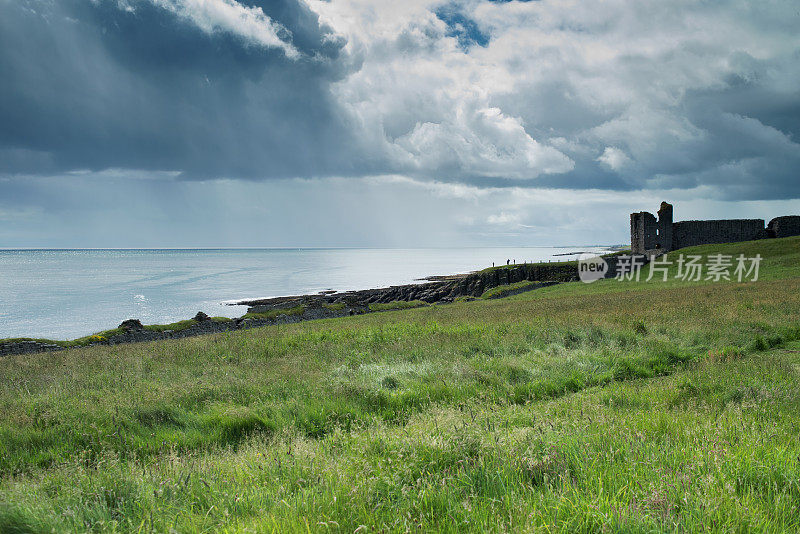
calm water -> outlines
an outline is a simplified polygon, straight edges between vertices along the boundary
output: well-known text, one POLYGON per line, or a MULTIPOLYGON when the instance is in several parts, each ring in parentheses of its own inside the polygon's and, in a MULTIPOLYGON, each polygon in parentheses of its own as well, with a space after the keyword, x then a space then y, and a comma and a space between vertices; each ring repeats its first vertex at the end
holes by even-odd
POLYGON ((166 323, 188 318, 201 310, 213 316, 240 317, 246 310, 244 306, 225 306, 225 302, 251 298, 313 293, 325 290, 365 289, 413 282, 421 277, 466 272, 505 262, 509 258, 518 262, 565 259, 553 255, 581 250, 601 250, 582 248, 471 248, 467 249, 412 249, 408 250, 356 249, 134 250, 0 250, 0 337, 45 337, 57 339, 74 338, 116 326, 127 318, 139 318, 146 324, 166 323))

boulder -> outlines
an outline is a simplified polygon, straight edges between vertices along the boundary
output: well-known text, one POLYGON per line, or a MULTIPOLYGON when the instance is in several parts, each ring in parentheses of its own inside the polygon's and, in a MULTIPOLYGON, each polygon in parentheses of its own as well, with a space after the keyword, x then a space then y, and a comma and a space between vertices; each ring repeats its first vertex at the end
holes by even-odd
POLYGON ((118 327, 126 331, 135 331, 144 330, 144 327, 139 319, 129 319, 122 322, 118 327))
POLYGON ((211 319, 207 314, 201 311, 199 311, 194 317, 193 319, 198 322, 203 322, 207 321, 211 319))

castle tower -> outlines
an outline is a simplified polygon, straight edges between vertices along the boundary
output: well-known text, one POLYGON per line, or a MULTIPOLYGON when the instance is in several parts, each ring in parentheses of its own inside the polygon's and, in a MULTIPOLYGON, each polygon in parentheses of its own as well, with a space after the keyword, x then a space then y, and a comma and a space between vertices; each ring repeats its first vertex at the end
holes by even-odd
POLYGON ((658 229, 657 248, 658 248, 665 252, 673 250, 673 206, 666 202, 662 202, 658 214, 658 229))
POLYGON ((646 251, 656 248, 658 225, 656 219, 651 213, 645 212, 631 213, 631 249, 633 254, 645 254, 646 251))

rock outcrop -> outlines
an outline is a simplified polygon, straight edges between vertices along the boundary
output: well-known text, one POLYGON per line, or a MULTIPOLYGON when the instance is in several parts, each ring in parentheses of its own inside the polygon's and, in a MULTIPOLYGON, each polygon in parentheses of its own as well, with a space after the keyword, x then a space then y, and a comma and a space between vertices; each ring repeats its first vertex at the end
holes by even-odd
MULTIPOLYGON (((440 277, 424 283, 393 286, 385 288, 331 293, 327 292, 316 295, 307 295, 247 300, 236 303, 249 306, 250 313, 260 313, 299 306, 326 306, 342 304, 354 309, 368 309, 370 304, 381 304, 399 301, 421 301, 429 303, 450 303, 461 297, 480 297, 486 290, 496 287, 524 281, 555 283, 575 281, 579 279, 577 264, 573 262, 523 264, 499 267, 462 275, 440 277)), ((605 258, 609 265, 607 276, 614 276, 616 272, 616 256, 605 258)))

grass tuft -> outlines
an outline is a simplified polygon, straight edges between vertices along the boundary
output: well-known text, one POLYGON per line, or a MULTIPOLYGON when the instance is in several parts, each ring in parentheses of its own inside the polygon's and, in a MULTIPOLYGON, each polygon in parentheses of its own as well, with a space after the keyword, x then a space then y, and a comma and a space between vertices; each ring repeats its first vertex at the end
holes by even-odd
POLYGON ((428 306, 429 304, 420 300, 414 300, 410 301, 394 301, 386 303, 370 303, 369 306, 370 311, 381 311, 398 310, 414 308, 428 306))
POLYGON ((296 307, 272 310, 265 312, 250 312, 244 315, 243 318, 248 319, 252 319, 273 320, 282 315, 289 316, 294 316, 301 315, 306 311, 306 307, 301 305, 296 307))
POLYGON ((540 283, 536 282, 526 281, 522 281, 516 283, 503 285, 488 289, 482 294, 480 298, 487 299, 502 298, 514 292, 536 287, 540 283))

